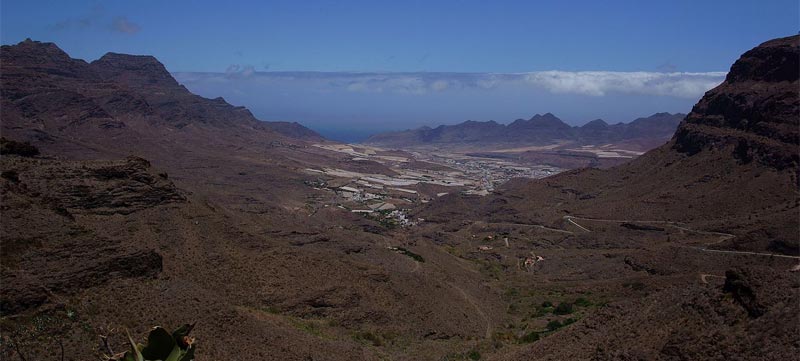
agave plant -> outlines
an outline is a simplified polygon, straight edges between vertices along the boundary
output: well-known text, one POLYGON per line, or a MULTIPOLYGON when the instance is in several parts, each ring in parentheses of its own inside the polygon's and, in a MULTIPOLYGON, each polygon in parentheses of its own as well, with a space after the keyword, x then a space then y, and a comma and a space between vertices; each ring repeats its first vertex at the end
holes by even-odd
POLYGON ((194 349, 195 351, 194 339, 188 336, 189 332, 193 329, 194 324, 185 324, 177 329, 171 334, 162 327, 154 327, 148 335, 146 344, 137 344, 128 334, 131 350, 107 358, 108 361, 190 361, 194 360, 194 349))

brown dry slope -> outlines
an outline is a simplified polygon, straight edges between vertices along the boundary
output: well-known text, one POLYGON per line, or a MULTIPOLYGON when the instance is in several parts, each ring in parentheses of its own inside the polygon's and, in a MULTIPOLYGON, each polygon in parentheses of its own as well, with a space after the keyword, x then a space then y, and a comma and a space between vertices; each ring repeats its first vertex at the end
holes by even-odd
POLYGON ((335 207, 319 207, 312 202, 326 194, 303 183, 317 179, 302 170, 323 167, 390 173, 384 166, 371 162, 351 162, 342 155, 313 147, 306 141, 314 136, 292 125, 258 122, 246 109, 228 104, 223 100, 199 98, 175 82, 161 64, 152 57, 109 54, 91 63, 71 58, 53 44, 28 41, 1 48, 2 136, 34 144, 43 154, 23 151, 30 147, 4 141, 0 185, 2 201, 0 268, 3 280, 0 295, 3 359, 58 359, 61 343, 69 360, 95 359, 101 352, 99 335, 108 333, 116 350, 124 345, 124 328, 140 336, 151 326, 196 321, 202 360, 251 360, 419 358, 430 359, 466 349, 486 335, 487 324, 494 324, 499 303, 495 289, 483 287, 481 277, 438 249, 409 241, 400 233, 390 233, 378 223, 335 207), (387 248, 398 245, 424 257, 419 260, 387 248))

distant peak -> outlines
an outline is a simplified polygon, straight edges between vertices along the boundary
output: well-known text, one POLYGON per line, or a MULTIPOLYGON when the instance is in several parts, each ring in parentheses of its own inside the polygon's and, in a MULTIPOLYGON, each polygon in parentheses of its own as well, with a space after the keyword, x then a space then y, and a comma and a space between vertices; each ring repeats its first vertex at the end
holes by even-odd
POLYGON ((5 51, 13 49, 14 50, 27 53, 31 55, 49 58, 51 59, 55 58, 64 59, 71 59, 68 54, 58 47, 55 43, 49 42, 42 42, 33 40, 27 37, 25 40, 15 45, 9 46, 3 46, 3 50, 5 51))
POLYGON ((26 38, 26 39, 22 41, 17 44, 19 46, 33 46, 31 45, 40 46, 55 46, 55 44, 51 42, 44 42, 32 40, 31 38, 26 38))
POLYGON ((595 119, 585 124, 584 127, 605 127, 609 125, 607 122, 601 119, 595 119))
POLYGON ((75 77, 85 73, 86 63, 82 60, 72 58, 55 44, 50 42, 43 42, 32 40, 28 38, 14 45, 3 45, 0 51, 0 56, 4 65, 12 65, 25 68, 40 69, 50 69, 49 74, 62 76, 75 77))
POLYGON ((555 120, 561 121, 560 119, 553 114, 548 112, 549 113, 541 114, 536 114, 530 119, 531 121, 540 120, 546 120, 550 121, 555 120))
POLYGON ((178 86, 178 84, 167 70, 163 64, 154 57, 149 55, 134 55, 109 52, 91 63, 92 67, 105 78, 110 79, 115 79, 131 85, 155 85, 178 86))
POLYGON ((101 64, 118 67, 126 67, 157 66, 163 68, 165 67, 154 57, 149 55, 134 55, 109 52, 100 58, 92 62, 92 65, 96 63, 101 64))
POLYGON ((551 113, 546 113, 543 115, 536 114, 526 123, 533 126, 556 127, 570 127, 560 119, 551 113))

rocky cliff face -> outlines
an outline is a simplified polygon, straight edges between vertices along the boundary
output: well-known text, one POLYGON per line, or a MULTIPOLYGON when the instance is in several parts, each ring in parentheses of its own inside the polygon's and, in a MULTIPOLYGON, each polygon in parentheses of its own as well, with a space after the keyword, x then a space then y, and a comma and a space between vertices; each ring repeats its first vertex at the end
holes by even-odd
POLYGON ((800 39, 797 35, 767 42, 745 53, 733 65, 724 83, 708 92, 693 109, 680 126, 675 136, 674 149, 685 154, 694 154, 706 149, 730 148, 734 157, 744 164, 753 161, 779 169, 797 166, 800 157, 797 152, 800 141, 800 117, 797 112, 800 105, 798 74, 800 54, 800 39))
POLYGON ((15 314, 53 300, 53 293, 72 294, 84 289, 127 278, 153 278, 162 271, 162 256, 154 250, 137 242, 130 242, 86 228, 76 221, 87 217, 128 215, 160 206, 184 203, 186 199, 167 178, 166 174, 156 174, 147 161, 140 158, 130 158, 123 161, 69 162, 4 154, 0 162, 3 171, 0 177, 0 196, 4 220, 0 225, 3 236, 3 267, 1 271, 4 282, 0 295, 0 312, 4 315, 15 314))

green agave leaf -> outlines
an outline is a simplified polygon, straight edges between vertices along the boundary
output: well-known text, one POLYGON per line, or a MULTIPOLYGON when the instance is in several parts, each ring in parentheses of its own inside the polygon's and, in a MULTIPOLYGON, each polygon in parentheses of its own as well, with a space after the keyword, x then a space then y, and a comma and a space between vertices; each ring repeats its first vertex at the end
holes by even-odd
POLYGON ((133 361, 145 361, 145 360, 141 353, 139 348, 128 332, 127 330, 126 332, 133 352, 134 353, 129 355, 126 351, 126 361, 130 356, 133 361))
POLYGON ((193 345, 191 345, 186 351, 184 355, 180 360, 181 361, 192 361, 196 358, 194 356, 195 346, 193 345))
POLYGON ((171 334, 161 327, 155 327, 150 332, 148 336, 147 345, 143 348, 141 353, 146 360, 166 360, 177 345, 171 334))
POLYGON ((122 361, 137 361, 133 353, 129 351, 126 351, 123 356, 121 360, 122 361))
POLYGON ((183 347, 187 346, 183 344, 182 343, 183 337, 188 335, 192 330, 193 329, 195 324, 194 323, 192 324, 185 324, 176 329, 172 334, 172 336, 177 343, 183 347))
POLYGON ((177 345, 175 345, 168 357, 163 360, 165 361, 180 361, 185 352, 177 345))

